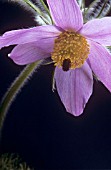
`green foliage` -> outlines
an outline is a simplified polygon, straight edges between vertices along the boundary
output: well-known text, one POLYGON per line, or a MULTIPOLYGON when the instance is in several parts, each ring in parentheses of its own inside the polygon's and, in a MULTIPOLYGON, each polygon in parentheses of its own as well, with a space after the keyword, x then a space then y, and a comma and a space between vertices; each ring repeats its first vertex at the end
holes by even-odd
POLYGON ((19 156, 15 154, 10 154, 6 153, 6 154, 1 155, 0 160, 0 170, 34 170, 32 169, 28 166, 27 165, 25 162, 22 162, 19 156))

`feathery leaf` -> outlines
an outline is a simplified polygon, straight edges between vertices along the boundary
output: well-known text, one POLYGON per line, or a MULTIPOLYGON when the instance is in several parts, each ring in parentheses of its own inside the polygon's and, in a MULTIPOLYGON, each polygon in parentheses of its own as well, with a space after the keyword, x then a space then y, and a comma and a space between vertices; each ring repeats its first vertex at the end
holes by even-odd
POLYGON ((111 8, 111 0, 95 0, 95 1, 91 3, 89 7, 86 11, 84 15, 84 20, 86 21, 96 18, 101 18, 107 15, 109 12, 111 8))

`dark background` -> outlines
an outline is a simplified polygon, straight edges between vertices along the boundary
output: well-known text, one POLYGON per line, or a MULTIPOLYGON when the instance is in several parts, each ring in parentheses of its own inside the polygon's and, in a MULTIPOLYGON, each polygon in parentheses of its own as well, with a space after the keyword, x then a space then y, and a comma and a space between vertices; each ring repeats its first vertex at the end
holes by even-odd
MULTIPOLYGON (((109 91, 99 82, 95 81, 93 94, 90 99, 85 109, 83 114, 79 117, 75 117, 70 114, 66 112, 56 92, 54 94, 52 91, 52 73, 55 68, 51 65, 46 66, 42 66, 33 76, 27 84, 21 91, 12 105, 8 113, 5 121, 2 135, 2 139, 0 147, 2 153, 8 152, 9 153, 18 153, 20 157, 36 170, 41 169, 107 169, 111 169, 111 95, 109 91)), ((13 29, 27 28, 31 26, 37 26, 33 19, 34 17, 30 13, 25 11, 18 5, 10 4, 5 1, 0 1, 0 33, 13 29)), ((12 48, 5 48, 0 51, 0 100, 3 95, 12 82, 22 70, 24 66, 19 66, 13 63, 7 56, 11 49, 12 48)))

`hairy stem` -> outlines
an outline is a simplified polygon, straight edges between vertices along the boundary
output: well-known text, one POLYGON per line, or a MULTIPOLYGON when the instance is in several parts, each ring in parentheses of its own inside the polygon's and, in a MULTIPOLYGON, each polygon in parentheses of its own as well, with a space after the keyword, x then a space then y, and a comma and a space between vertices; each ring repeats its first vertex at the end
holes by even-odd
POLYGON ((44 16, 43 12, 33 3, 29 0, 22 0, 26 3, 39 14, 43 21, 47 24, 49 24, 49 22, 44 16))
POLYGON ((45 4, 43 0, 40 0, 41 3, 46 11, 49 15, 50 17, 50 13, 49 10, 45 4))
POLYGON ((24 69, 20 74, 15 80, 10 87, 4 96, 1 103, 0 108, 0 130, 2 130, 3 125, 7 112, 15 98, 20 91, 23 86, 25 85, 28 80, 32 75, 37 68, 40 68, 38 67, 42 64, 43 60, 40 60, 36 62, 29 65, 24 68, 24 69))

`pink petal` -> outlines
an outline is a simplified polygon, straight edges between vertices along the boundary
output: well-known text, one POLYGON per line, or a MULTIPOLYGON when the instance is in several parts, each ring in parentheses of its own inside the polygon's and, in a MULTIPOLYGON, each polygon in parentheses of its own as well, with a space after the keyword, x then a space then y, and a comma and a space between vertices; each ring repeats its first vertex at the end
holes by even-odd
POLYGON ((93 79, 92 72, 90 68, 86 62, 82 67, 78 69, 72 70, 65 72, 61 69, 60 68, 56 68, 55 73, 55 77, 57 89, 59 95, 67 111, 76 116, 78 116, 82 113, 87 102, 92 93, 93 85, 93 79))
POLYGON ((39 41, 38 44, 34 43, 30 43, 18 45, 14 48, 10 55, 10 57, 16 64, 23 65, 31 63, 36 61, 39 60, 46 58, 48 58, 50 55, 50 53, 53 49, 54 39, 45 39, 43 42, 39 41))
POLYGON ((39 26, 32 28, 26 29, 14 30, 7 32, 0 37, 0 48, 5 47, 10 45, 23 44, 33 42, 38 42, 38 40, 43 39, 50 37, 56 37, 61 33, 58 29, 57 27, 50 25, 46 26, 47 25, 43 26, 39 26))
POLYGON ((101 19, 95 19, 90 21, 85 24, 84 25, 82 29, 80 31, 81 35, 82 34, 89 39, 97 42, 106 46, 110 46, 111 44, 111 17, 105 17, 101 19))
POLYGON ((89 42, 91 46, 89 57, 89 59, 90 65, 93 71, 98 78, 109 90, 111 93, 111 55, 104 47, 97 43, 90 41, 89 42))
POLYGON ((80 29, 83 25, 83 19, 82 14, 76 0, 47 0, 47 4, 48 3, 51 14, 52 17, 55 24, 63 29, 68 30, 68 29, 72 29, 76 31, 80 29))

